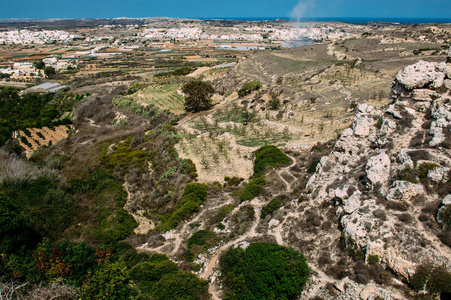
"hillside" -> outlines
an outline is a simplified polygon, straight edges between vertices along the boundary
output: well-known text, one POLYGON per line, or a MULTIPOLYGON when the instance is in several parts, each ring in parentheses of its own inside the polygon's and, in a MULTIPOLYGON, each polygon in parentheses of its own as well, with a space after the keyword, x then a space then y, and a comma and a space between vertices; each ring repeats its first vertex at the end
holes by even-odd
POLYGON ((15 113, 23 116, 21 122, 3 122, 2 148, 0 152, 0 293, 31 300, 36 295, 69 299, 100 299, 106 295, 112 299, 241 299, 245 297, 296 299, 445 299, 451 294, 451 155, 451 49, 442 45, 450 34, 445 30, 433 35, 427 28, 376 29, 362 37, 285 50, 256 51, 236 63, 197 72, 180 66, 164 74, 115 72, 70 78, 73 90, 57 94, 22 95, 15 89, 2 89, 5 117, 15 113), (210 81, 216 90, 211 109, 195 113, 184 113, 182 86, 193 78, 210 81), (15 130, 38 141, 42 146, 27 160, 18 140, 9 139, 15 130), (45 118, 36 104, 21 115, 6 98, 22 103, 40 103, 47 123, 34 121, 45 118), (53 131, 46 126, 68 124, 54 129, 59 138, 50 138, 53 131), (62 122, 70 110, 71 120, 62 122))

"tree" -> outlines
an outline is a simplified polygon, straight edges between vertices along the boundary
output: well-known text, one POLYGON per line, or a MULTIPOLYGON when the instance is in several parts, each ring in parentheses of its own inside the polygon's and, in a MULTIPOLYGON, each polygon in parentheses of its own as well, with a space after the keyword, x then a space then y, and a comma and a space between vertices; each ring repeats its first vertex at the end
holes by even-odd
POLYGON ((49 78, 53 78, 53 77, 56 73, 55 68, 51 67, 52 66, 48 66, 44 68, 44 72, 47 77, 49 78))
POLYGON ((40 69, 41 70, 45 68, 46 67, 45 63, 41 60, 34 62, 33 65, 36 69, 40 69))
POLYGON ((199 80, 195 80, 187 83, 182 87, 182 92, 186 95, 185 100, 185 107, 186 111, 191 112, 197 112, 208 109, 212 106, 211 100, 211 96, 215 93, 215 90, 211 83, 199 80))

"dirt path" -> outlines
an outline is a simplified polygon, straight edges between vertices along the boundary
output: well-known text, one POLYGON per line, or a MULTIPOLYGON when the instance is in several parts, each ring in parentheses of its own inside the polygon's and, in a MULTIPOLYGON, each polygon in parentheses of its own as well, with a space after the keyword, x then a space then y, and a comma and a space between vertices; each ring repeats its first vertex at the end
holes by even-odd
POLYGON ((203 73, 213 68, 210 67, 201 67, 197 69, 193 72, 185 76, 188 77, 195 77, 202 74, 203 73))
POLYGON ((284 192, 290 193, 292 190, 292 184, 295 180, 295 177, 289 172, 290 168, 291 168, 297 164, 297 159, 292 156, 288 155, 287 155, 292 161, 292 162, 290 165, 279 170, 278 171, 277 173, 280 178, 284 183, 286 186, 286 191, 284 192), (294 179, 290 182, 292 183, 287 182, 285 178, 281 175, 284 173, 287 174, 294 179))
POLYGON ((234 245, 243 241, 249 238, 255 237, 261 235, 256 233, 256 229, 260 221, 261 209, 266 203, 261 201, 259 198, 255 198, 251 201, 242 203, 234 209, 235 212, 238 211, 241 206, 250 204, 254 208, 255 212, 255 217, 251 227, 248 232, 241 236, 235 239, 230 241, 219 248, 209 260, 205 268, 200 276, 202 278, 210 281, 209 286, 209 291, 211 294, 213 299, 220 299, 218 289, 217 291, 215 280, 216 282, 216 277, 212 275, 215 268, 217 268, 219 258, 221 254, 234 245))

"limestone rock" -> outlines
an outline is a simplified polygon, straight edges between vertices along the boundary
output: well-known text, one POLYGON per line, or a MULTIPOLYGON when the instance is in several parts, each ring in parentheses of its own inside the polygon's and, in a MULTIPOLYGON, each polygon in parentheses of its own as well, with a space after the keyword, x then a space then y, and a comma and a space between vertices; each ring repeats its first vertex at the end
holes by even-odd
POLYGON ((360 206, 361 205, 360 198, 361 192, 359 191, 357 191, 353 193, 349 198, 345 197, 342 199, 344 205, 343 208, 346 213, 350 214, 357 210, 360 206))
POLYGON ((368 178, 372 184, 380 183, 384 184, 388 181, 390 168, 390 159, 388 155, 384 152, 370 158, 367 163, 365 169, 368 178))
POLYGON ((351 283, 350 279, 348 277, 344 277, 344 278, 335 283, 334 286, 338 291, 343 292, 345 291, 345 286, 351 283))
POLYGON ((402 119, 402 115, 400 113, 396 108, 394 104, 390 104, 386 111, 386 112, 390 114, 394 117, 398 119, 402 119))
POLYGON ((429 145, 433 147, 441 143, 445 140, 445 135, 443 131, 449 124, 449 123, 445 118, 441 118, 439 119, 431 122, 431 125, 429 130, 429 134, 433 136, 433 138, 430 142, 429 145))
POLYGON ((407 153, 408 149, 401 149, 398 159, 400 162, 400 164, 397 169, 399 171, 407 168, 412 169, 414 168, 414 164, 411 158, 407 153))
POLYGON ((438 167, 428 171, 427 177, 431 179, 434 182, 439 183, 443 183, 447 181, 448 181, 448 172, 450 169, 448 168, 438 167))
POLYGON ((445 205, 451 205, 451 194, 449 195, 448 195, 443 199, 442 204, 445 205))
POLYGON ((369 284, 361 291, 360 295, 359 295, 362 300, 374 299, 375 296, 378 296, 379 293, 375 285, 369 284))
POLYGON ((444 81, 444 85, 443 85, 446 89, 451 90, 451 79, 445 79, 444 81))
POLYGON ((411 199, 413 197, 417 195, 425 193, 424 192, 424 188, 423 186, 419 184, 415 184, 407 181, 395 181, 393 184, 393 188, 390 189, 388 195, 387 193, 386 199, 389 201, 407 201, 411 199))
POLYGON ((398 72, 395 79, 407 89, 410 90, 417 88, 421 88, 431 83, 434 88, 438 88, 442 85, 445 74, 441 72, 437 72, 434 63, 424 61, 420 61, 415 64, 407 66, 403 70, 398 72))
POLYGON ((374 123, 374 119, 370 116, 363 114, 357 114, 355 117, 353 125, 354 134, 358 136, 369 136, 371 127, 374 123))
POLYGON ((381 126, 380 133, 383 135, 385 135, 389 134, 395 130, 397 126, 395 121, 387 118, 383 118, 382 124, 381 126))
POLYGON ((436 92, 432 90, 428 89, 415 89, 412 93, 412 99, 416 101, 431 101, 441 96, 436 92))
POLYGON ((363 215, 359 213, 359 210, 355 210, 354 212, 348 215, 343 216, 341 220, 342 227, 345 234, 352 237, 356 242, 361 243, 365 242, 366 243, 368 232, 372 228, 374 220, 372 216, 368 215, 363 215))

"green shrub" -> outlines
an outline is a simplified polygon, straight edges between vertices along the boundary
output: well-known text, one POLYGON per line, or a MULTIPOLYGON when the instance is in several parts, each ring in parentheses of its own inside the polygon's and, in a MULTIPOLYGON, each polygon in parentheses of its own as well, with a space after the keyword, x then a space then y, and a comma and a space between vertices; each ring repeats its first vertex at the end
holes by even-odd
POLYGON ((436 168, 440 167, 440 166, 434 163, 430 163, 426 162, 425 163, 421 163, 417 168, 420 179, 423 179, 427 177, 429 171, 433 170, 436 168))
POLYGON ((451 273, 446 270, 445 268, 441 267, 437 267, 431 272, 428 282, 427 280, 426 288, 430 293, 434 294, 443 293, 441 292, 451 293, 451 273))
POLYGON ((430 276, 430 270, 426 267, 423 265, 419 265, 416 269, 414 274, 411 279, 410 282, 415 289, 415 290, 420 291, 424 289, 427 282, 430 276))
POLYGON ((245 201, 250 200, 256 197, 262 193, 264 189, 263 187, 266 183, 264 177, 259 177, 252 179, 249 183, 245 185, 241 191, 239 191, 239 194, 241 201, 245 201))
POLYGON ((170 230, 174 228, 182 221, 192 216, 195 212, 199 211, 199 206, 206 201, 207 197, 207 185, 199 183, 190 183, 185 186, 183 194, 180 202, 177 209, 174 212, 163 217, 161 223, 157 228, 157 229, 161 231, 165 231, 170 230))
POLYGON ((164 275, 154 286, 154 290, 152 294, 155 300, 167 300, 171 299, 178 300, 205 300, 209 299, 208 288, 208 282, 198 278, 193 274, 189 272, 178 271, 177 273, 172 273, 164 275))
POLYGON ((267 204, 262 208, 261 215, 261 219, 264 219, 266 216, 271 214, 277 210, 282 206, 282 201, 279 199, 281 198, 274 198, 267 204))
POLYGON ((288 164, 291 162, 290 158, 279 149, 275 146, 271 145, 260 147, 255 153, 256 156, 254 164, 254 176, 259 176, 263 174, 268 167, 275 167, 281 164, 288 164))
POLYGON ((196 232, 188 239, 187 244, 189 249, 190 248, 194 245, 197 245, 202 246, 206 245, 207 241, 212 240, 210 239, 215 238, 215 234, 212 232, 205 230, 201 230, 196 232))
POLYGON ((281 104, 280 100, 277 98, 272 98, 274 99, 270 99, 268 103, 269 109, 274 110, 278 110, 280 108, 281 104))
POLYGON ((100 163, 104 166, 112 170, 120 169, 125 171, 132 166, 142 170, 146 167, 145 161, 150 157, 146 150, 134 150, 131 148, 132 136, 123 141, 119 143, 113 147, 113 151, 111 154, 103 153, 99 158, 100 163))
POLYGON ((260 81, 252 81, 250 82, 244 83, 242 87, 238 92, 238 94, 241 98, 242 97, 249 94, 253 91, 258 90, 262 87, 262 85, 260 81))
POLYGON ((380 259, 378 255, 369 254, 367 257, 367 263, 371 265, 374 265, 379 263, 380 261, 380 259))
POLYGON ((220 259, 220 268, 223 275, 223 279, 225 295, 224 299, 247 299, 251 300, 264 299, 296 299, 301 293, 306 283, 309 273, 309 269, 305 257, 298 252, 292 249, 272 243, 252 243, 245 250, 241 248, 232 248, 225 253, 220 259))
POLYGON ((83 286, 81 299, 87 299, 91 300, 98 299, 106 299, 119 300, 134 299, 139 293, 130 281, 129 273, 124 264, 119 262, 114 263, 109 263, 88 276, 83 286))

